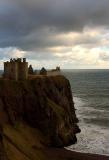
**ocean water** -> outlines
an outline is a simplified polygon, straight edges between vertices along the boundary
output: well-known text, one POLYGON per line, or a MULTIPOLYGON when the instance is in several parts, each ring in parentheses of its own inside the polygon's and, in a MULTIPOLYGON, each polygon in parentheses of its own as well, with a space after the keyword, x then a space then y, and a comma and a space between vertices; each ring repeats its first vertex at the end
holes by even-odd
POLYGON ((70 81, 70 82, 72 89, 76 111, 77 116, 79 120, 79 124, 78 124, 81 129, 81 134, 80 132, 77 136, 78 141, 77 144, 67 147, 67 149, 71 150, 84 152, 87 153, 94 153, 98 154, 109 155, 109 70, 64 70, 63 73, 70 81))

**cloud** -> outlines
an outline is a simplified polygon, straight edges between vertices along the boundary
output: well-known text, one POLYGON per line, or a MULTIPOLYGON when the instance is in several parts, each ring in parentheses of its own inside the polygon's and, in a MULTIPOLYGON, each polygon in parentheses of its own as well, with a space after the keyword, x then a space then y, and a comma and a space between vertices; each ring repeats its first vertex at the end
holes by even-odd
POLYGON ((108 53, 109 49, 109 23, 108 19, 109 15, 109 10, 108 8, 109 4, 109 0, 54 0, 7 0, 1 0, 0 3, 0 58, 2 61, 11 57, 21 57, 25 56, 36 66, 42 66, 39 64, 43 64, 47 67, 49 61, 49 67, 53 67, 55 65, 60 65, 65 68, 68 68, 77 66, 81 68, 81 66, 85 68, 93 66, 95 67, 100 66, 108 67, 109 55, 108 53), (36 59, 36 61, 33 60, 36 59))
POLYGON ((109 16, 109 9, 108 11, 109 1, 107 0, 103 0, 105 1, 99 0, 91 0, 93 1, 85 0, 50 0, 30 0, 32 1, 26 0, 8 0, 10 1, 5 0, 1 0, 0 3, 0 23, 0 35, 1 39, 0 40, 0 47, 9 47, 11 46, 20 48, 24 50, 31 50, 38 47, 38 46, 42 48, 50 45, 51 46, 56 46, 60 43, 64 42, 57 41, 59 42, 57 43, 57 42, 55 38, 56 35, 59 35, 63 33, 67 33, 75 31, 80 31, 81 33, 85 26, 89 25, 101 25, 108 26, 109 24, 108 18, 109 16))

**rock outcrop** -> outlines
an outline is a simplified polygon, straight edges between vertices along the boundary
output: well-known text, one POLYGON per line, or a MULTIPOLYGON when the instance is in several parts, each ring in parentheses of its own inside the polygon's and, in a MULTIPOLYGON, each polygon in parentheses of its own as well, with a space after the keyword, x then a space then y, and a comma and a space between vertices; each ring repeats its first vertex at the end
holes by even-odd
MULTIPOLYGON (((33 150, 38 148, 36 147, 49 146, 62 147, 76 142, 77 141, 76 137, 76 133, 81 132, 77 125, 78 119, 76 118, 75 111, 70 85, 68 80, 63 76, 55 76, 51 77, 43 76, 37 76, 36 78, 32 78, 28 80, 24 81, 0 80, 0 123, 3 128, 3 132, 0 135, 4 140, 0 144, 4 146, 4 150, 10 157, 10 152, 13 152, 9 148, 17 150, 15 154, 21 154, 17 152, 20 152, 21 150, 24 157, 23 160, 30 159, 33 155, 33 160, 37 159, 33 153, 32 155, 33 150), (31 145, 30 157, 28 156, 29 152, 24 149, 29 147, 28 144, 23 146, 21 143, 26 144, 26 139, 31 145), (20 141, 17 140, 20 138, 20 141), (31 141, 30 139, 31 136, 31 141), (33 139, 34 136, 34 141, 33 139)), ((18 159, 15 156, 14 159, 18 159)), ((43 159, 42 157, 38 159, 43 159)))

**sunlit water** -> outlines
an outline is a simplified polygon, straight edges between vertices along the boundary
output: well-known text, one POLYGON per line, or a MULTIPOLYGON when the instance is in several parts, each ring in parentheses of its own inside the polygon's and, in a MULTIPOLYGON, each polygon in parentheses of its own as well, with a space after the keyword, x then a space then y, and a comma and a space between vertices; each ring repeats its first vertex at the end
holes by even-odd
POLYGON ((63 72, 65 73, 64 74, 70 81, 71 85, 74 99, 77 116, 80 122, 79 121, 79 126, 81 129, 81 133, 77 135, 78 140, 77 144, 68 147, 68 149, 73 150, 89 153, 92 153, 109 155, 109 70, 67 70, 63 72))

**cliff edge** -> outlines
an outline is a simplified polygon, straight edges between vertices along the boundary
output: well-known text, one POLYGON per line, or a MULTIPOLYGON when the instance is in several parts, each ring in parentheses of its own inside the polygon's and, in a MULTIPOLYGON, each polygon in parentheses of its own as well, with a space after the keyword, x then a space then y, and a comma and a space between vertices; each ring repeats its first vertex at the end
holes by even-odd
POLYGON ((69 145, 77 141, 76 137, 76 133, 81 132, 77 125, 78 119, 76 118, 74 105, 73 101, 72 94, 69 82, 64 76, 53 76, 49 77, 45 76, 37 76, 36 78, 32 78, 28 80, 22 81, 5 80, 1 79, 0 82, 0 156, 1 160, 8 160, 6 159, 13 160, 39 160, 48 159, 49 156, 48 153, 45 153, 46 147, 61 147, 69 145))

